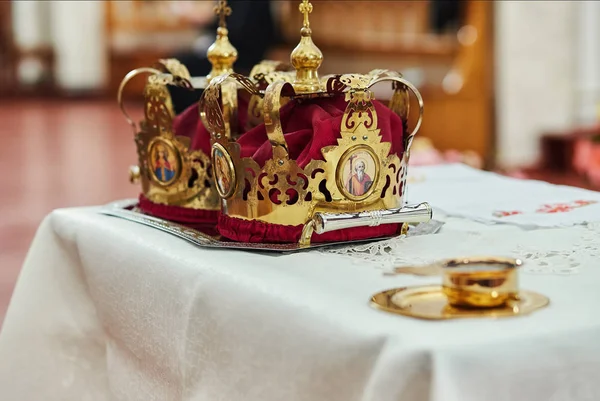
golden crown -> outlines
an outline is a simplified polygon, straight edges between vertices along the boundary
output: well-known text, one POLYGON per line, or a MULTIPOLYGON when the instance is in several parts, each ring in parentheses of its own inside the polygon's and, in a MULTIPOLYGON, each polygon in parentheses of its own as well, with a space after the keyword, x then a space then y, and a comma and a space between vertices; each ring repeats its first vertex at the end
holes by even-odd
MULTIPOLYGON (((224 74, 233 73, 233 66, 239 55, 229 40, 225 20, 231 13, 231 9, 224 0, 220 0, 214 10, 219 17, 219 26, 217 30, 216 41, 208 48, 207 57, 212 65, 212 71, 205 77, 191 77, 186 67, 177 60, 173 59, 160 60, 152 67, 135 69, 126 75, 121 83, 118 94, 118 102, 129 124, 133 127, 138 155, 138 165, 130 167, 130 181, 135 182, 141 181, 143 196, 153 203, 194 209, 219 210, 219 196, 214 187, 210 156, 200 149, 190 150, 191 137, 175 131, 173 124, 176 117, 170 92, 169 85, 190 89, 204 89, 213 78, 224 74), (144 89, 144 119, 138 126, 129 116, 123 105, 123 90, 129 81, 140 74, 149 74, 144 89)), ((260 79, 266 74, 282 69, 283 63, 265 61, 253 68, 253 74, 260 79)), ((221 106, 224 110, 237 110, 238 101, 236 92, 232 92, 223 98, 221 106)), ((260 115, 251 114, 260 109, 261 99, 250 99, 254 107, 249 112, 249 120, 255 121, 260 115)), ((236 126, 236 116, 230 114, 226 119, 228 125, 236 126)))
POLYGON ((202 121, 211 134, 214 181, 222 201, 222 214, 235 219, 287 226, 304 226, 299 241, 300 245, 308 246, 314 233, 321 234, 333 230, 385 223, 404 223, 428 220, 431 216, 431 210, 426 203, 414 208, 403 208, 409 152, 412 141, 421 124, 423 109, 423 101, 418 90, 398 73, 384 70, 374 70, 367 74, 332 75, 320 78, 318 70, 323 60, 322 53, 312 40, 309 17, 313 5, 307 0, 303 0, 298 9, 304 15, 300 42, 291 54, 292 72, 272 71, 249 78, 233 73, 227 73, 214 78, 203 93, 200 103, 202 121), (346 105, 341 122, 337 144, 321 148, 322 160, 314 159, 302 168, 290 155, 279 111, 286 102, 304 103, 342 96, 346 105), (263 118, 267 137, 272 149, 272 156, 261 166, 251 157, 242 157, 240 144, 235 141, 240 134, 234 131, 228 121, 235 111, 223 104, 223 99, 229 98, 239 85, 251 94, 255 106, 263 110, 254 114, 263 118), (390 153, 392 143, 382 140, 372 87, 382 81, 392 82, 393 95, 387 107, 401 119, 404 133, 403 154, 390 153), (406 133, 409 110, 409 95, 411 91, 418 99, 420 116, 412 132, 406 133), (366 173, 371 182, 365 186, 363 180, 366 173), (363 178, 354 182, 355 173, 363 178))

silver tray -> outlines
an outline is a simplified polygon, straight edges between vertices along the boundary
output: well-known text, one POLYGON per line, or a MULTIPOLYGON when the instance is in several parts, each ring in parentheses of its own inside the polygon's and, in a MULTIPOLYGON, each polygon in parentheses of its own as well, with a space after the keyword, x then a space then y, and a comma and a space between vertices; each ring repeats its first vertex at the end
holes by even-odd
MULTIPOLYGON (((285 253, 290 253, 326 247, 347 246, 353 243, 365 243, 378 241, 393 238, 389 236, 349 242, 323 243, 312 243, 308 246, 302 248, 296 243, 248 243, 231 241, 219 235, 212 235, 197 229, 193 229, 179 224, 144 214, 137 209, 137 200, 125 200, 111 203, 100 209, 98 213, 108 216, 116 217, 160 230, 180 238, 200 247, 259 251, 285 253)), ((434 234, 440 230, 444 223, 436 220, 431 220, 426 223, 421 223, 409 229, 407 236, 434 234)), ((214 227, 207 227, 208 231, 214 231, 214 227)))

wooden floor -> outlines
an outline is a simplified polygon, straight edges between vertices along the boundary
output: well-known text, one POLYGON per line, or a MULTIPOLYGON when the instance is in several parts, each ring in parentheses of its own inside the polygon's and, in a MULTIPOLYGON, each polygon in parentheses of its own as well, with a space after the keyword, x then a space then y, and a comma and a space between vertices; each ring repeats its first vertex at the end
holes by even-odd
POLYGON ((14 101, 2 100, 0 104, 0 235, 0 326, 2 321, 24 258, 37 228, 43 217, 55 208, 101 204, 117 199, 137 196, 138 188, 128 182, 128 166, 137 162, 132 132, 119 111, 115 101, 14 101))

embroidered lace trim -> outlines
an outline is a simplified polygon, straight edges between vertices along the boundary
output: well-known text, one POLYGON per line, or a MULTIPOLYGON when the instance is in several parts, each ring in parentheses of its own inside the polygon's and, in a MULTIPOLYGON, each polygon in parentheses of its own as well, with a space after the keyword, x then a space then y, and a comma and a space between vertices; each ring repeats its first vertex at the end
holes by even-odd
POLYGON ((480 255, 508 256, 518 258, 524 262, 523 271, 528 273, 568 275, 577 273, 582 266, 597 261, 600 254, 600 223, 591 223, 586 225, 559 229, 544 229, 529 231, 522 230, 513 226, 508 226, 493 230, 471 231, 449 231, 433 235, 403 236, 373 243, 324 249, 320 252, 332 253, 345 256, 352 259, 357 263, 389 271, 396 267, 427 265, 447 258, 480 255))

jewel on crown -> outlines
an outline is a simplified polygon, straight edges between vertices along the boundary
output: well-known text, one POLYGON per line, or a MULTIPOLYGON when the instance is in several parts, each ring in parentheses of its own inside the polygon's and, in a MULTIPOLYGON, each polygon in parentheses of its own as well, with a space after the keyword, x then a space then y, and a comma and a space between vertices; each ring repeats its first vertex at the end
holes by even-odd
POLYGON ((312 40, 309 16, 313 7, 309 0, 303 0, 298 8, 304 16, 300 42, 290 55, 295 72, 270 71, 253 80, 237 74, 224 74, 212 80, 204 92, 200 102, 201 119, 211 135, 214 180, 223 204, 217 227, 221 235, 235 241, 254 242, 297 242, 305 246, 313 242, 340 242, 396 235, 406 231, 407 223, 428 220, 432 214, 427 204, 403 209, 410 146, 421 122, 423 102, 418 90, 398 73, 385 70, 374 70, 367 74, 332 75, 320 78, 318 72, 324 56, 312 40), (233 131, 229 123, 232 112, 223 102, 237 86, 245 89, 262 109, 260 115, 264 121, 241 135, 233 131), (383 81, 392 82, 393 96, 387 107, 375 99, 371 87, 383 81), (419 102, 420 118, 414 129, 408 133, 409 94, 411 90, 419 102))

